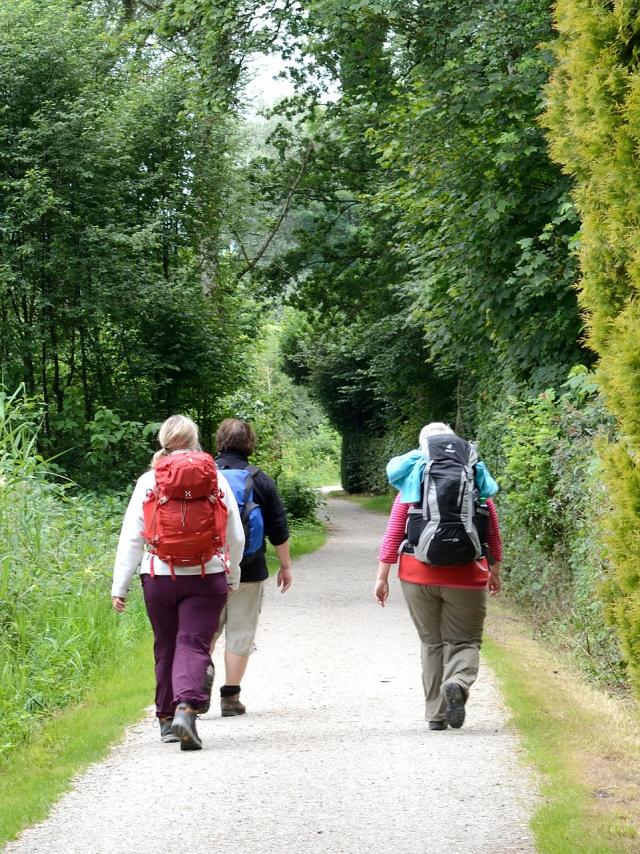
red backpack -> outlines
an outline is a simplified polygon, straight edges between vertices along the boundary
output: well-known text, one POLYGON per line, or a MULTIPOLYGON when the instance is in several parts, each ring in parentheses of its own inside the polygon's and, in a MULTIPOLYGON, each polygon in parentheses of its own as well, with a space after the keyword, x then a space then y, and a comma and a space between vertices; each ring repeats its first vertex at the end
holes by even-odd
POLYGON ((214 459, 205 452, 186 451, 169 455, 160 459, 155 468, 156 484, 154 490, 149 490, 143 505, 144 529, 141 533, 147 544, 152 555, 150 573, 153 578, 153 555, 169 565, 171 576, 175 581, 174 566, 201 566, 201 575, 205 576, 205 564, 218 552, 223 552, 228 511, 222 500, 223 495, 218 486, 217 472, 214 459))

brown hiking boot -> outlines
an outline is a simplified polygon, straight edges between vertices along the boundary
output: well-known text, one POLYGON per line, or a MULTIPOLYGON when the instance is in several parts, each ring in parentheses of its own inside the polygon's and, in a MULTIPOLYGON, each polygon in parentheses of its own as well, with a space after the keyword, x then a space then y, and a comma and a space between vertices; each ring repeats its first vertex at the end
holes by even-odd
POLYGON ((246 707, 239 701, 240 693, 226 697, 221 696, 221 714, 223 717, 241 715, 246 713, 246 707))

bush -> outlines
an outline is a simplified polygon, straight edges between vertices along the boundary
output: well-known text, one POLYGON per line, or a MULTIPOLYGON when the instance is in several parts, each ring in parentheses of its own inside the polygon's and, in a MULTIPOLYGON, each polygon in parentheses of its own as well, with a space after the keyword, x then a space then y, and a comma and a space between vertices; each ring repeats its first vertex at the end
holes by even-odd
POLYGON ((610 512, 610 498, 603 483, 595 446, 600 437, 609 436, 614 426, 593 386, 589 374, 577 374, 560 396, 552 390, 525 401, 511 400, 485 425, 479 437, 481 454, 499 481, 502 490, 496 497, 505 547, 505 592, 529 613, 538 627, 569 645, 594 677, 611 683, 624 679, 624 666, 613 630, 607 625, 606 614, 610 585, 610 568, 603 553, 602 520, 610 512))
POLYGON ((321 502, 319 491, 309 487, 301 478, 289 476, 278 480, 277 486, 286 508, 288 516, 293 520, 306 521, 314 521, 321 502))
POLYGON ((557 63, 548 92, 547 124, 552 154, 575 180, 574 196, 582 222, 580 237, 580 302, 588 317, 588 342, 599 358, 598 377, 609 408, 614 415, 622 436, 601 445, 602 472, 613 504, 606 520, 608 554, 616 573, 610 585, 608 614, 614 623, 640 695, 640 540, 637 534, 640 522, 640 348, 638 344, 640 267, 638 254, 640 179, 637 151, 640 140, 640 73, 637 50, 637 6, 630 3, 577 3, 573 0, 559 0, 554 11, 559 38, 554 43, 557 63))

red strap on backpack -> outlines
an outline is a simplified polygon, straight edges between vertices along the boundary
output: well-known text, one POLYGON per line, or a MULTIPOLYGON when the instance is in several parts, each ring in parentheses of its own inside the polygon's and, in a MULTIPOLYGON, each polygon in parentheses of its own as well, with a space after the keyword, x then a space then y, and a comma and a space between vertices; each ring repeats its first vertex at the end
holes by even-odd
POLYGON ((175 580, 175 566, 200 566, 202 578, 206 575, 205 564, 224 547, 228 512, 218 485, 217 472, 213 458, 204 452, 184 451, 165 456, 156 464, 156 486, 148 494, 143 506, 144 526, 142 535, 152 556, 151 572, 153 576, 153 555, 169 565, 171 577, 175 580))

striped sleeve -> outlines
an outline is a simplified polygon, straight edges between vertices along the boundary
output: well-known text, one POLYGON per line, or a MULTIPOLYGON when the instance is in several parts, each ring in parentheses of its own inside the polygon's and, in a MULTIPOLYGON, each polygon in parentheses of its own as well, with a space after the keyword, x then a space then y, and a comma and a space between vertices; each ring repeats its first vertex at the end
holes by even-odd
POLYGON ((501 561, 503 558, 503 549, 498 517, 497 511, 494 502, 489 498, 486 503, 489 510, 489 525, 487 537, 492 556, 495 561, 501 561))
POLYGON ((386 531, 381 544, 379 552, 379 560, 384 563, 393 564, 398 560, 398 551, 405 538, 406 523, 408 514, 409 504, 400 501, 400 493, 398 493, 392 507, 386 531))

